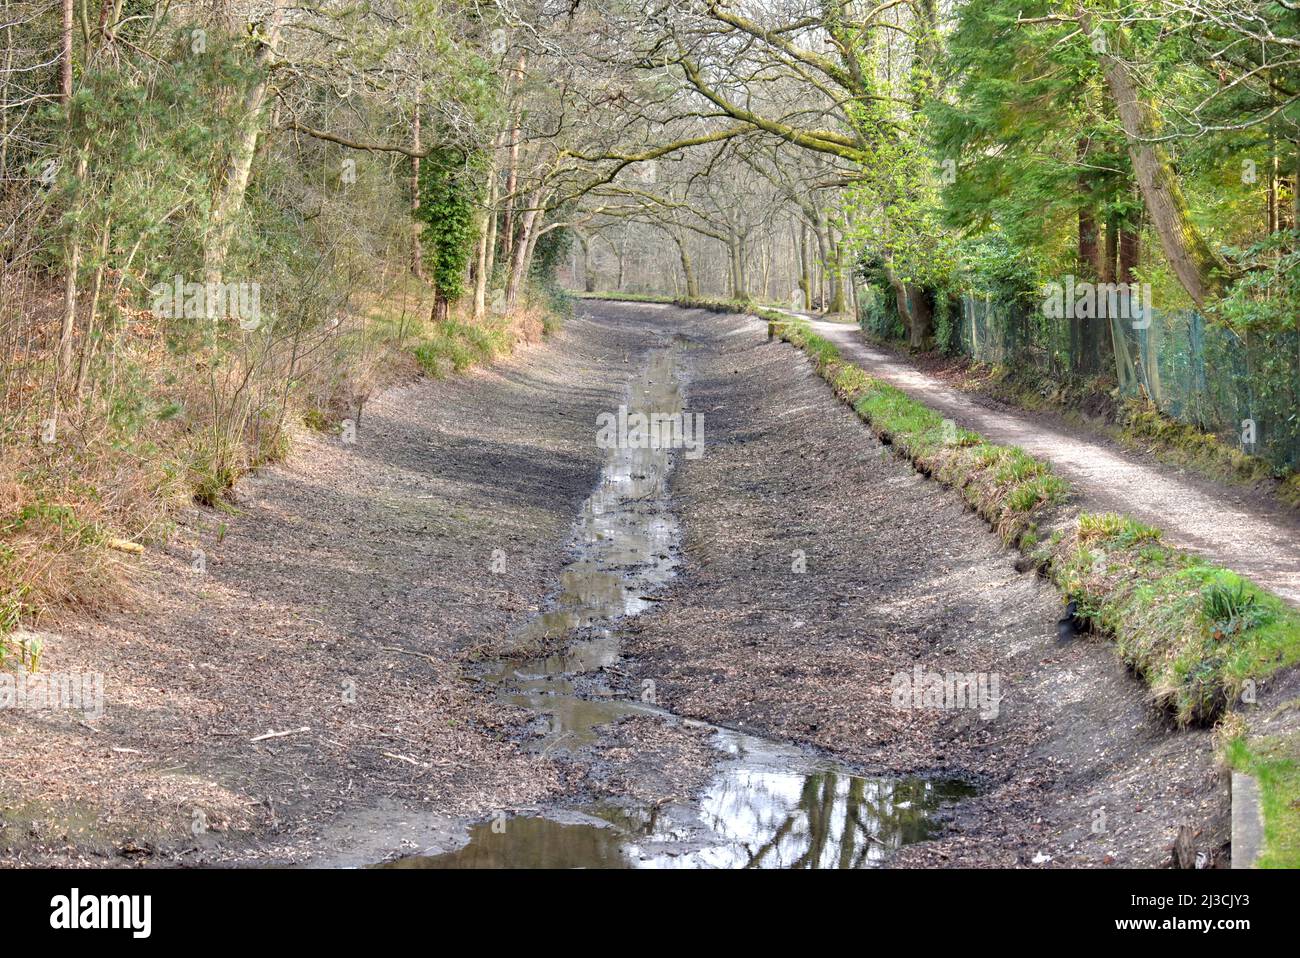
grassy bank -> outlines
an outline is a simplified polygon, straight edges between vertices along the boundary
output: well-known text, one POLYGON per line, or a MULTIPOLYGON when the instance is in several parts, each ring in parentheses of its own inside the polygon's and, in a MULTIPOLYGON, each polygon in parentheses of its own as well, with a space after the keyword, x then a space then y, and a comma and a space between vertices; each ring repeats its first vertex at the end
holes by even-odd
POLYGON ((834 344, 784 313, 733 302, 671 300, 681 306, 727 312, 751 312, 769 322, 774 333, 807 353, 820 374, 881 440, 891 445, 924 473, 953 488, 1012 546, 1060 588, 1066 600, 1077 600, 1080 618, 1114 639, 1117 653, 1149 686, 1153 699, 1183 724, 1209 724, 1238 700, 1249 682, 1261 682, 1300 661, 1300 615, 1279 598, 1229 570, 1163 543, 1160 531, 1117 515, 1081 513, 1068 483, 1052 471, 1050 464, 1016 448, 992 444, 975 432, 959 428, 928 407, 844 360, 834 344))
POLYGON ((234 361, 213 356, 204 362, 184 362, 144 338, 124 341, 117 355, 118 378, 89 393, 82 408, 64 410, 53 424, 34 408, 27 420, 6 423, 0 472, 0 668, 21 658, 31 665, 19 628, 43 628, 70 612, 92 613, 119 605, 131 596, 133 554, 142 544, 166 540, 179 509, 191 500, 229 510, 229 489, 248 471, 286 456, 300 427, 337 435, 344 420, 360 418, 365 400, 388 385, 423 375, 444 377, 493 360, 557 327, 568 307, 566 298, 538 292, 517 312, 476 323, 462 312, 443 323, 430 322, 428 290, 414 284, 391 294, 359 299, 349 315, 286 344, 272 334, 251 336, 234 361))
POLYGON ((836 346, 801 323, 777 316, 776 333, 809 354, 817 370, 882 440, 892 445, 923 472, 960 491, 968 503, 996 529, 1006 543, 1016 546, 1072 600, 1078 600, 1079 614, 1099 630, 1114 637, 1119 655, 1146 681, 1156 702, 1170 709, 1181 724, 1213 722, 1240 694, 1248 681, 1259 682, 1300 661, 1300 616, 1280 599, 1234 573, 1162 543, 1160 531, 1119 516, 1080 513, 1071 507, 1070 484, 1052 472, 1050 465, 1016 448, 989 443, 977 433, 959 429, 924 405, 843 360, 836 346))

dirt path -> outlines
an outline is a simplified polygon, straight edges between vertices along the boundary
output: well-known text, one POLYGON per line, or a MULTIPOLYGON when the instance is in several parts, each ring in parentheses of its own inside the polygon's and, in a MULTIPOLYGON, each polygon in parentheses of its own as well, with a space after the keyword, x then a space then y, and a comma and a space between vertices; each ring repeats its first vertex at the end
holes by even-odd
POLYGON ((1211 857, 1225 844, 1226 791, 1203 732, 1173 733, 1103 642, 1054 643, 1059 597, 1032 575, 1019 574, 996 537, 950 493, 897 462, 812 373, 805 358, 746 318, 652 306, 584 303, 556 338, 488 371, 397 388, 370 403, 356 444, 307 434, 290 460, 240 485, 237 514, 192 509, 166 548, 147 551, 139 599, 111 619, 70 626, 46 637, 45 671, 103 673, 104 714, 9 710, 0 716, 0 862, 9 865, 369 864, 407 855, 402 864, 701 865, 969 864, 1162 864, 1177 826, 1190 822, 1211 857), (597 416, 656 393, 704 417, 703 455, 673 454, 672 470, 657 476, 595 443, 597 416), (899 704, 896 683, 921 669, 927 675, 970 675, 999 684, 991 703, 899 704), (580 547, 628 524, 651 530, 640 553, 616 543, 585 558, 580 547), (594 599, 638 614, 593 624, 584 617, 594 599), (573 629, 535 628, 537 621, 562 622, 572 594, 573 629))
POLYGON ((1046 460, 1075 486, 1088 510, 1119 512, 1163 529, 1169 542, 1197 552, 1226 567, 1244 574, 1300 607, 1300 520, 1259 498, 1179 473, 1173 468, 1142 461, 1049 416, 1031 413, 985 399, 976 399, 864 342, 856 326, 814 319, 809 324, 819 334, 833 341, 846 356, 876 377, 894 385, 967 428, 978 431, 993 442, 1015 446, 1046 460))

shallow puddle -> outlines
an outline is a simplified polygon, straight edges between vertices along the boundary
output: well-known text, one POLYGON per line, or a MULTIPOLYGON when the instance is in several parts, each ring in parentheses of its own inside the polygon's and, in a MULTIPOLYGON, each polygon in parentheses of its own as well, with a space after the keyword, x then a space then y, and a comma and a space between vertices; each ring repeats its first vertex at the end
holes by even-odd
MULTIPOLYGON (((622 800, 558 811, 546 815, 499 818, 472 827, 467 845, 446 854, 403 858, 389 867, 463 868, 467 867, 854 868, 876 866, 901 845, 930 837, 932 811, 973 792, 961 782, 870 778, 855 775, 805 751, 723 728, 712 727, 718 747, 726 753, 701 797, 689 804, 652 807, 622 800)), ((610 449, 598 485, 583 506, 575 526, 575 559, 563 570, 552 609, 528 621, 515 636, 521 645, 588 630, 562 652, 539 658, 507 658, 483 664, 480 674, 503 700, 547 716, 550 728, 538 747, 545 751, 572 751, 597 741, 602 726, 630 714, 654 714, 695 726, 703 725, 635 700, 580 696, 573 679, 616 667, 622 655, 614 629, 619 620, 643 612, 674 573, 680 529, 669 505, 667 486, 673 462, 673 449, 631 446, 610 449)), ((677 365, 679 345, 653 350, 648 363, 629 388, 628 413, 683 413, 684 392, 677 365)))
POLYGON ((392 868, 752 868, 847 869, 877 866, 902 845, 930 838, 936 829, 929 815, 939 807, 975 793, 972 787, 961 782, 871 778, 853 775, 798 749, 718 728, 718 744, 733 755, 722 762, 699 799, 688 805, 655 806, 613 801, 545 816, 502 818, 474 826, 466 846, 446 854, 410 857, 391 863, 392 868))

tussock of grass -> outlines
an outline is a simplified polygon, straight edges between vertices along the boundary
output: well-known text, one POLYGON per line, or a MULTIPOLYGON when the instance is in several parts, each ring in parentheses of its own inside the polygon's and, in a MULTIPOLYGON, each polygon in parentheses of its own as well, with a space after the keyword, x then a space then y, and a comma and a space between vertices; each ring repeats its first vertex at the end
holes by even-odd
POLYGON ((476 365, 490 362, 513 349, 515 340, 510 325, 498 320, 486 325, 476 325, 471 322, 452 319, 445 322, 433 324, 424 332, 412 351, 423 372, 433 378, 439 378, 451 372, 461 373, 476 365))
MULTIPOLYGON (((22 624, 38 625, 54 609, 74 607, 90 610, 104 607, 122 595, 117 563, 104 546, 110 537, 108 519, 122 521, 125 513, 75 476, 60 469, 58 462, 43 463, 32 460, 19 467, 13 461, 0 466, 0 668, 22 652, 12 637, 22 624)), ((111 474, 121 474, 117 465, 107 454, 102 466, 111 474)))
POLYGON ((1300 661, 1300 616, 1277 597, 1232 572, 1161 543, 1159 531, 1113 514, 1081 516, 1074 530, 1055 545, 1050 574, 1066 594, 1078 599, 1081 611, 1105 632, 1114 636, 1120 657, 1146 680, 1156 701, 1172 710, 1181 724, 1210 722, 1239 697, 1248 680, 1258 681, 1300 661))

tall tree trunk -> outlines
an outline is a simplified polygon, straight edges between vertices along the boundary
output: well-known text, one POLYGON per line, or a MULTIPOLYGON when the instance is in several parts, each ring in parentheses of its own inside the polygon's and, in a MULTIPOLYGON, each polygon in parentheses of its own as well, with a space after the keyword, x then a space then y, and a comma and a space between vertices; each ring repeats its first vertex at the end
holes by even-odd
POLYGON ((684 236, 679 232, 673 231, 672 235, 679 251, 679 257, 685 284, 687 299, 699 299, 699 289, 698 282, 684 236))
MULTIPOLYGON (((72 341, 75 328, 78 294, 78 276, 81 258, 80 230, 74 221, 66 241, 67 259, 56 378, 56 382, 62 383, 70 368, 72 359, 72 341)), ((87 157, 88 147, 82 147, 78 152, 74 170, 74 180, 80 184, 85 182, 88 163, 87 157)))
POLYGON ((486 314, 488 289, 494 274, 498 216, 496 210, 499 192, 498 171, 498 154, 501 143, 501 133, 493 141, 487 174, 488 192, 482 230, 479 237, 478 266, 475 277, 474 298, 474 319, 481 320, 486 314))
POLYGON ((254 59, 254 82, 245 94, 232 148, 224 168, 211 208, 204 252, 204 274, 206 283, 222 283, 224 265, 234 233, 235 220, 242 207, 262 127, 262 117, 270 87, 269 67, 281 32, 281 20, 288 0, 275 0, 263 24, 254 59))
MULTIPOLYGON (((411 174, 410 179, 412 230, 411 272, 418 279, 424 279, 422 244, 421 239, 423 225, 419 219, 420 195, 420 156, 412 156, 411 161, 411 174)), ((421 150, 421 115, 420 106, 417 102, 412 111, 412 149, 418 154, 421 150)))
POLYGON ((95 334, 99 303, 110 245, 112 217, 108 216, 104 224, 99 252, 94 275, 74 393, 78 398, 82 395, 94 354, 95 334))
POLYGON ((1111 214, 1106 224, 1104 252, 1102 258, 1102 268, 1100 278, 1103 283, 1116 283, 1120 222, 1117 214, 1111 214))
POLYGON ((60 102, 66 111, 70 105, 73 83, 73 33, 74 5, 73 0, 62 0, 60 40, 60 102))
MULTIPOLYGON (((72 353, 72 337, 75 326, 77 295, 77 275, 80 264, 80 248, 76 225, 74 223, 67 241, 67 272, 65 278, 63 311, 55 382, 61 381, 71 363, 72 353)), ((60 51, 60 102, 64 109, 67 122, 70 129, 72 121, 70 107, 72 91, 73 65, 73 0, 63 0, 61 10, 60 51)), ((78 153, 76 173, 76 183, 84 182, 86 159, 85 150, 78 153)))
POLYGON ((1291 225, 1293 229, 1300 230, 1300 138, 1292 144, 1295 169, 1292 194, 1293 204, 1291 225))
POLYGON ((520 239, 515 245, 506 295, 507 309, 512 311, 517 305, 529 264, 529 256, 533 242, 539 214, 538 203, 530 199, 528 206, 523 215, 520 230, 520 239))
POLYGON ((515 68, 512 74, 512 102, 509 149, 505 195, 506 203, 502 213, 501 240, 502 259, 506 262, 513 262, 516 227, 514 220, 515 193, 518 186, 518 169, 520 149, 521 117, 520 94, 527 56, 526 52, 521 51, 515 68))
POLYGON ((818 210, 814 231, 817 247, 817 258, 816 262, 817 274, 816 288, 817 292, 817 309, 824 312, 829 301, 828 272, 827 268, 829 253, 825 222, 818 210))
POLYGON ((743 275, 742 275, 740 243, 734 229, 729 229, 727 243, 728 248, 731 285, 731 299, 740 300, 744 298, 743 275))
POLYGON ((801 221, 797 224, 799 251, 799 259, 800 273, 799 286, 803 293, 803 309, 811 312, 813 298, 810 256, 806 225, 801 221))
POLYGON ((933 311, 923 289, 909 285, 907 289, 909 294, 911 321, 909 333, 909 344, 914 350, 927 350, 932 345, 934 328, 933 319, 933 311))
POLYGON ((545 217, 540 211, 534 218, 528 229, 521 238, 525 250, 520 283, 520 290, 524 287, 531 270, 535 257, 536 246, 543 234, 542 225, 545 217))
POLYGON ((596 292, 598 284, 598 276, 596 272, 592 267, 591 248, 590 242, 584 242, 582 249, 583 255, 582 260, 583 282, 583 289, 587 292, 596 292))
POLYGON ((491 242, 488 225, 493 217, 490 204, 480 217, 480 227, 476 247, 473 292, 473 318, 480 322, 486 315, 489 247, 491 242))
MULTIPOLYGON (((1162 249, 1181 284, 1198 308, 1222 293, 1230 279, 1230 267, 1210 245, 1193 221, 1169 154, 1161 145, 1149 141, 1157 131, 1157 117, 1154 108, 1139 96, 1135 79, 1127 62, 1109 53, 1101 53, 1099 62, 1115 103, 1128 143, 1129 154, 1147 212, 1161 242, 1162 249)), ((1089 11, 1079 11, 1077 19, 1086 34, 1092 35, 1093 19, 1089 11)), ((1124 33, 1117 29, 1108 34, 1114 43, 1124 44, 1124 33)))
POLYGON ((587 292, 594 292, 596 288, 596 277, 592 270, 591 263, 591 240, 581 232, 575 229, 574 234, 578 244, 581 255, 578 268, 581 273, 581 288, 587 292))
POLYGON ((892 256, 886 253, 884 263, 886 278, 894 291, 897 309, 906 327, 909 344, 912 348, 920 350, 929 347, 933 334, 933 314, 923 290, 902 281, 892 269, 892 256))
POLYGON ((1100 250, 1097 221, 1091 209, 1081 207, 1078 214, 1078 258, 1081 277, 1091 280, 1100 279, 1104 274, 1100 250))
POLYGON ((1136 282, 1135 270, 1140 266, 1140 227, 1136 225, 1125 224, 1121 228, 1119 236, 1119 257, 1118 282, 1127 284, 1136 282))
MULTIPOLYGON (((1078 270, 1080 279, 1094 282, 1100 279, 1104 271, 1099 243, 1097 218, 1092 207, 1092 188, 1090 176, 1086 172, 1089 149, 1087 139, 1081 138, 1076 145, 1080 168, 1076 183, 1079 199, 1078 222, 1078 270)), ((1099 359, 1099 332, 1110 325, 1108 319, 1104 324, 1096 317, 1077 317, 1072 309, 1068 318, 1070 346, 1070 372, 1085 376, 1091 375, 1096 372, 1099 359)))
POLYGON ((841 239, 830 235, 833 252, 833 266, 831 270, 832 294, 828 310, 829 314, 841 314, 847 311, 843 267, 843 245, 841 239))
POLYGON ((737 231, 736 236, 737 261, 740 289, 739 299, 746 301, 750 299, 750 288, 748 264, 749 254, 745 232, 737 231))
POLYGON ((1268 143, 1269 147, 1268 170, 1268 179, 1266 195, 1266 232, 1270 236, 1280 228, 1280 192, 1279 188, 1280 170, 1275 121, 1271 121, 1269 125, 1268 143))

